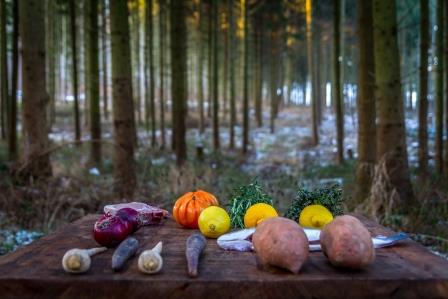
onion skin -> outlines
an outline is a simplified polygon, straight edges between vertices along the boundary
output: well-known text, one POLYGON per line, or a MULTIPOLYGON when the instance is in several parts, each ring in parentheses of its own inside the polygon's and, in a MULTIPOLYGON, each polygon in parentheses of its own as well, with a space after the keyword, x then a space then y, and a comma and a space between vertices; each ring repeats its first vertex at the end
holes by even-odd
POLYGON ((121 217, 106 215, 102 215, 94 225, 93 234, 94 238, 97 243, 101 245, 109 248, 114 247, 121 243, 125 239, 133 232, 133 226, 131 222, 125 221, 120 218, 121 217))
POLYGON ((142 225, 140 220, 139 213, 135 210, 131 208, 123 208, 119 210, 118 210, 116 214, 114 215, 120 218, 124 221, 129 222, 131 223, 133 228, 133 232, 137 231, 142 225))

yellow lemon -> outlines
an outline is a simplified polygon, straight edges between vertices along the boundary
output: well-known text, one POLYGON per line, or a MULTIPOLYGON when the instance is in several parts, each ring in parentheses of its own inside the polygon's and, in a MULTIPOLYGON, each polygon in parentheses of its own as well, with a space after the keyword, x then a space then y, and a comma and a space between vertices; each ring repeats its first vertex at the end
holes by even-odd
POLYGON ((301 226, 305 227, 314 228, 323 228, 327 224, 333 220, 333 216, 329 210, 325 207, 321 205, 310 205, 304 208, 300 214, 299 218, 299 222, 301 226))
POLYGON ((244 218, 244 223, 246 228, 253 227, 257 226, 260 223, 264 220, 271 217, 277 217, 278 215, 277 211, 270 205, 268 204, 263 203, 259 203, 251 206, 246 212, 244 218))
POLYGON ((230 227, 230 218, 228 214, 224 209, 217 206, 210 206, 203 210, 200 214, 198 221, 198 225, 201 232, 204 236, 211 238, 217 238, 228 231, 230 227))

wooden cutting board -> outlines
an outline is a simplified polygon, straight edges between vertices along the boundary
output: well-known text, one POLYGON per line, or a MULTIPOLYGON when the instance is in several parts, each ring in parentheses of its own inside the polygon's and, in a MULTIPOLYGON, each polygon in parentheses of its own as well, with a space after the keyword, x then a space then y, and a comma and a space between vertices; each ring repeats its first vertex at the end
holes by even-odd
MULTIPOLYGON (((448 261, 434 255, 421 245, 409 240, 390 248, 378 249, 375 263, 364 271, 350 271, 338 269, 331 266, 321 252, 310 253, 310 257, 297 276, 281 269, 273 268, 263 271, 257 268, 254 253, 231 252, 221 250, 217 245, 215 240, 210 239, 200 262, 199 275, 195 280, 186 275, 185 240, 194 231, 180 228, 172 219, 166 220, 163 225, 142 228, 134 235, 140 242, 140 249, 135 257, 129 261, 123 271, 116 273, 111 270, 112 249, 93 257, 91 270, 83 275, 71 275, 64 272, 61 266, 61 260, 64 253, 70 248, 89 248, 98 246, 92 238, 91 232, 98 215, 89 215, 27 246, 7 255, 0 257, 0 298, 201 298, 402 298, 448 298, 448 261), (152 248, 158 241, 163 241, 163 252, 164 266, 161 273, 150 276, 141 274, 137 268, 137 257, 142 250, 152 248)), ((364 218, 359 217, 374 235, 379 234, 390 235, 392 232, 364 218)))

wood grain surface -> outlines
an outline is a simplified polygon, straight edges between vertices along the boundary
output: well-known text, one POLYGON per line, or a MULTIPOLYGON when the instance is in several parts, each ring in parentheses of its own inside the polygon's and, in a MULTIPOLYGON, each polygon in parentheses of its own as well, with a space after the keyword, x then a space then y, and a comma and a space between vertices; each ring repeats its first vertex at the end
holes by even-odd
MULTIPOLYGON (((0 298, 202 298, 399 298, 448 298, 448 261, 430 253, 426 248, 412 241, 405 241, 393 247, 376 250, 377 258, 372 266, 363 271, 347 271, 332 267, 321 252, 310 253, 310 257, 298 275, 291 274, 281 269, 273 268, 263 271, 257 267, 255 253, 247 253, 223 251, 217 245, 215 240, 209 239, 199 267, 199 276, 195 278, 188 278, 185 257, 185 241, 194 230, 182 229, 170 218, 161 226, 142 227, 134 236, 140 241, 140 248, 136 256, 127 263, 123 271, 116 273, 111 270, 112 249, 93 257, 91 269, 87 273, 79 275, 71 275, 64 272, 61 265, 62 256, 68 249, 98 247, 91 235, 93 224, 99 215, 89 215, 27 246, 0 258, 0 298), (137 268, 138 253, 151 248, 159 241, 163 241, 163 252, 164 266, 161 273, 151 276, 140 273, 137 268)), ((388 235, 392 232, 361 217, 361 219, 372 233, 388 235)))

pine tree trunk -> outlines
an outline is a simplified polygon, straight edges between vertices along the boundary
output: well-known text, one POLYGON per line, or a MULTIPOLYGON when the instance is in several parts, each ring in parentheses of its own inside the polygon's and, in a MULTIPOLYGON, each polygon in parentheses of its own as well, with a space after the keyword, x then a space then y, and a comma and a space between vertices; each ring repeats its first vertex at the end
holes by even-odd
POLYGON ((8 95, 8 77, 7 54, 7 44, 6 21, 6 0, 0 0, 0 63, 0 101, 0 125, 1 129, 0 136, 2 140, 6 138, 7 111, 8 95))
POLYGON ((173 104, 172 109, 172 113, 175 150, 177 159, 177 165, 180 166, 184 164, 187 157, 186 144, 186 140, 185 136, 186 132, 185 119, 185 113, 187 93, 186 66, 187 60, 186 35, 185 12, 184 1, 171 1, 170 4, 171 52, 171 82, 173 104))
POLYGON ((254 38, 255 50, 255 90, 255 113, 257 125, 258 127, 262 127, 263 122, 262 117, 262 87, 263 89, 262 82, 262 39, 263 35, 262 34, 263 30, 262 29, 263 23, 260 16, 256 16, 256 25, 254 29, 254 34, 255 40, 254 38))
POLYGON ((102 66, 102 87, 103 95, 102 93, 103 99, 103 114, 105 121, 109 120, 109 113, 108 108, 109 104, 108 87, 108 62, 107 55, 108 51, 107 44, 107 23, 106 4, 106 0, 101 0, 101 44, 102 66))
POLYGON ((203 33, 202 35, 203 30, 204 16, 202 0, 200 0, 198 4, 199 6, 199 15, 198 46, 198 71, 197 69, 198 75, 198 91, 199 113, 199 130, 200 134, 203 134, 205 130, 204 117, 204 102, 203 79, 203 62, 204 58, 203 57, 204 53, 203 38, 203 33))
POLYGON ((436 40, 436 51, 435 56, 437 59, 437 63, 435 67, 435 114, 436 133, 435 140, 435 162, 436 172, 440 174, 443 173, 443 70, 444 66, 443 61, 443 16, 444 12, 443 5, 445 1, 443 0, 437 0, 436 15, 436 22, 437 28, 435 42, 436 40))
POLYGON ((123 197, 127 198, 132 197, 136 183, 136 178, 134 170, 134 142, 133 138, 136 134, 132 90, 132 74, 129 37, 128 9, 126 0, 115 0, 110 2, 111 53, 112 57, 112 70, 113 104, 114 146, 113 157, 115 190, 123 197))
POLYGON ((356 183, 355 198, 358 203, 362 202, 368 197, 370 190, 374 172, 374 168, 376 160, 376 117, 374 87, 375 82, 374 71, 373 34, 372 5, 372 0, 365 0, 358 3, 358 40, 359 53, 358 76, 358 101, 357 105, 358 111, 358 162, 356 174, 356 183))
POLYGON ((249 10, 248 0, 244 0, 244 46, 243 79, 243 85, 244 83, 243 90, 243 139, 242 150, 243 154, 246 154, 248 150, 249 140, 249 93, 249 46, 249 13, 248 8, 249 10))
POLYGON ((313 47, 313 30, 312 13, 313 9, 312 4, 312 0, 306 0, 306 33, 307 55, 307 61, 308 71, 307 69, 310 84, 309 85, 311 89, 310 96, 311 94, 311 99, 310 103, 312 111, 312 117, 311 121, 312 125, 312 144, 315 146, 319 144, 319 140, 317 120, 316 90, 314 74, 313 47))
MULTIPOLYGON (((445 69, 445 133, 448 135, 448 72, 448 68, 446 67, 448 64, 448 5, 445 1, 445 9, 444 7, 445 15, 445 69)), ((448 176, 448 136, 447 137, 445 141, 444 169, 444 173, 447 178, 448 176)))
MULTIPOLYGON (((151 146, 154 147, 156 146, 156 132, 155 99, 155 73, 154 68, 153 33, 153 18, 152 14, 153 0, 148 0, 146 4, 146 15, 145 19, 146 23, 145 29, 146 27, 146 50, 145 52, 147 56, 145 62, 149 64, 149 70, 146 66, 144 70, 149 71, 149 98, 146 102, 148 104, 145 109, 146 115, 145 119, 147 124, 147 130, 149 127, 149 119, 151 123, 151 146)), ((148 90, 146 90, 146 95, 148 95, 148 90)), ((148 78, 144 81, 147 82, 148 78)))
POLYGON ((235 85, 235 40, 235 25, 233 9, 233 2, 230 0, 228 0, 229 22, 229 38, 230 50, 229 73, 230 103, 230 134, 229 139, 230 137, 229 145, 230 149, 235 149, 235 134, 236 112, 235 85))
POLYGON ((135 112, 137 117, 137 122, 140 126, 142 124, 141 105, 141 100, 140 77, 140 31, 139 0, 134 0, 135 7, 132 11, 132 25, 131 35, 133 35, 134 44, 131 48, 133 51, 131 57, 133 61, 133 71, 134 77, 133 75, 134 90, 133 95, 134 93, 135 112))
POLYGON ((101 164, 101 127, 100 106, 99 83, 99 60, 98 37, 98 0, 89 0, 84 2, 84 17, 85 15, 84 26, 85 52, 86 91, 86 95, 90 108, 90 118, 91 148, 91 160, 94 164, 99 165, 101 164))
POLYGON ((47 68, 48 70, 47 75, 48 91, 50 99, 49 114, 48 131, 51 132, 51 129, 55 121, 56 99, 55 88, 55 46, 56 39, 55 38, 55 32, 56 4, 54 0, 47 0, 47 14, 46 12, 47 18, 46 39, 48 55, 47 64, 48 64, 47 68))
POLYGON ((344 135, 344 118, 342 94, 341 89, 341 62, 339 58, 341 54, 340 53, 340 28, 341 6, 341 0, 334 0, 334 32, 333 61, 334 65, 333 70, 334 71, 333 78, 333 97, 335 101, 336 122, 337 138, 337 163, 341 165, 344 161, 344 151, 343 147, 344 135))
POLYGON ((78 63, 77 50, 78 52, 77 43, 76 15, 76 9, 75 0, 70 0, 69 4, 70 22, 70 35, 71 39, 72 61, 72 76, 73 84, 74 106, 74 110, 75 132, 75 141, 79 142, 81 138, 81 132, 80 121, 79 108, 78 85, 78 63))
POLYGON ((23 157, 25 166, 24 176, 30 176, 34 178, 38 178, 50 176, 52 172, 48 152, 47 152, 49 144, 47 133, 47 106, 49 101, 49 97, 46 90, 45 61, 45 26, 44 1, 36 0, 19 0, 20 28, 20 32, 22 44, 22 76, 23 98, 23 124, 25 133, 24 138, 23 157))
POLYGON ((165 48, 165 19, 166 21, 165 12, 165 0, 159 0, 159 6, 160 10, 159 15, 159 44, 160 48, 159 53, 159 67, 160 75, 159 73, 160 87, 159 85, 160 91, 159 99, 160 103, 160 119, 161 141, 161 148, 164 149, 166 145, 165 119, 165 104, 164 87, 165 89, 164 80, 164 76, 165 60, 164 56, 165 48))
POLYGON ((420 84, 418 108, 418 121, 419 119, 418 138, 419 143, 418 152, 419 178, 423 181, 425 181, 428 174, 428 127, 427 123, 428 111, 428 51, 430 38, 429 23, 429 5, 427 0, 420 0, 420 12, 421 16, 420 25, 420 61, 419 76, 420 84))
POLYGON ((208 99, 207 116, 208 118, 212 117, 213 94, 213 19, 212 15, 213 7, 213 3, 214 2, 210 1, 209 6, 208 30, 208 99))
POLYGON ((219 92, 218 88, 219 76, 218 51, 218 45, 219 23, 219 17, 218 8, 219 4, 217 0, 213 0, 212 4, 213 28, 212 42, 213 42, 212 50, 213 68, 213 78, 212 82, 213 86, 213 146, 215 151, 219 150, 220 146, 219 129, 219 92))
POLYGON ((373 19, 374 37, 375 79, 377 106, 377 153, 378 161, 384 164, 388 179, 393 190, 388 190, 392 192, 396 191, 399 196, 396 202, 387 202, 397 208, 402 204, 413 200, 414 196, 409 174, 404 117, 404 105, 402 97, 400 76, 399 53, 397 38, 396 6, 395 1, 383 0, 373 0, 373 19))
POLYGON ((271 46, 270 69, 270 99, 271 97, 270 104, 270 129, 271 133, 275 133, 275 118, 277 114, 277 110, 278 106, 277 104, 278 100, 277 90, 278 74, 278 59, 277 38, 276 34, 275 29, 270 29, 272 30, 271 35, 271 46))
POLYGON ((9 157, 11 161, 15 161, 17 158, 17 96, 18 74, 18 61, 19 57, 18 46, 18 39, 19 35, 18 28, 19 23, 18 16, 18 0, 13 0, 12 6, 13 16, 12 48, 12 79, 9 109, 10 107, 9 116, 9 136, 8 141, 9 157))
MULTIPOLYGON (((225 27, 225 29, 223 29, 223 47, 224 51, 223 70, 223 76, 222 80, 223 90, 222 94, 223 100, 223 119, 227 120, 228 114, 228 64, 229 58, 228 60, 229 48, 229 40, 228 27, 225 27)), ((228 22, 227 17, 228 19, 228 12, 226 12, 226 19, 223 24, 227 24, 228 22)))

